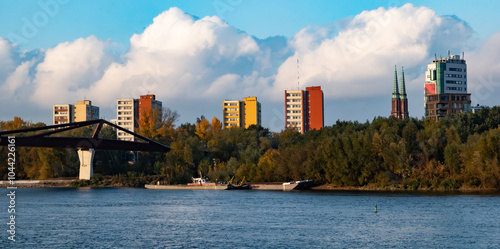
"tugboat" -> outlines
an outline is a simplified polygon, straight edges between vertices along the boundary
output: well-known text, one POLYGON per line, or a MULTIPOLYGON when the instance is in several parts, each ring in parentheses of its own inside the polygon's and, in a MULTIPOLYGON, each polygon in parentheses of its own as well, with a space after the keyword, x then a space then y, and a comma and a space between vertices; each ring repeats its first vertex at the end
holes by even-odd
POLYGON ((227 190, 249 190, 251 189, 251 185, 245 182, 245 176, 243 179, 240 184, 234 184, 232 183, 234 178, 234 176, 232 177, 230 181, 227 185, 226 191, 227 190))

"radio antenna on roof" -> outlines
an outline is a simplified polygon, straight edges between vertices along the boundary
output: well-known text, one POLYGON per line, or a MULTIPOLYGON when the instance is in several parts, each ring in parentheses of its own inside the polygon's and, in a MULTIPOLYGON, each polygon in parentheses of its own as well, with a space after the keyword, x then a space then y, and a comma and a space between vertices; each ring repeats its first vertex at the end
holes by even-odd
POLYGON ((297 57, 297 90, 301 89, 300 88, 299 86, 300 84, 300 76, 299 71, 300 73, 299 68, 299 60, 297 57))

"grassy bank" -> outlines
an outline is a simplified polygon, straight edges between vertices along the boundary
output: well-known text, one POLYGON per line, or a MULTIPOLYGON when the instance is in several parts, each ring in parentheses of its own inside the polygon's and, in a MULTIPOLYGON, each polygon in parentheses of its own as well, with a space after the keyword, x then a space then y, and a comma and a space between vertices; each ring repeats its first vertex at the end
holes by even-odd
POLYGON ((401 191, 436 192, 455 192, 472 193, 477 192, 484 193, 482 192, 493 193, 500 193, 500 189, 494 188, 465 187, 456 188, 450 189, 451 188, 436 187, 432 187, 420 188, 416 189, 401 185, 395 186, 386 186, 382 187, 374 185, 360 186, 341 186, 330 184, 324 184, 311 188, 311 190, 326 191, 388 191, 401 191))

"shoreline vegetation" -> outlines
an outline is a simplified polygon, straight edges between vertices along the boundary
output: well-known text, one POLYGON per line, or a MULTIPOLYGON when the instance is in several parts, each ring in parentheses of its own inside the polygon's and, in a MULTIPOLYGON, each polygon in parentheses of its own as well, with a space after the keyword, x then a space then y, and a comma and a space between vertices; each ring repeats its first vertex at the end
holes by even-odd
MULTIPOLYGON (((241 128, 222 129, 222 124, 216 117, 209 121, 202 116, 193 124, 187 123, 175 126, 178 114, 167 109, 162 113, 143 114, 138 133, 151 139, 170 146, 172 150, 168 153, 132 153, 124 151, 97 151, 94 160, 94 177, 89 181, 75 181, 71 187, 139 187, 159 181, 165 184, 183 184, 191 182, 191 177, 206 176, 212 182, 246 179, 250 182, 285 182, 309 178, 319 185, 315 190, 378 190, 467 191, 500 190, 500 106, 473 113, 462 113, 450 115, 439 121, 412 118, 404 120, 393 118, 378 117, 364 123, 348 121, 339 121, 320 130, 313 130, 303 134, 290 130, 274 133, 260 126, 252 126, 247 129, 241 128)), ((72 149, 16 147, 16 179, 34 180, 78 176, 79 162, 76 152, 72 149)), ((16 117, 11 121, 0 121, 0 131, 19 129, 46 125, 41 123, 31 123, 16 117)), ((91 137, 93 127, 83 127, 58 135, 69 137, 91 137)), ((103 127, 100 136, 116 139, 116 132, 109 127, 103 127)), ((0 164, 0 180, 7 177, 7 164, 0 164)), ((0 161, 6 162, 6 147, 0 147, 0 161)))

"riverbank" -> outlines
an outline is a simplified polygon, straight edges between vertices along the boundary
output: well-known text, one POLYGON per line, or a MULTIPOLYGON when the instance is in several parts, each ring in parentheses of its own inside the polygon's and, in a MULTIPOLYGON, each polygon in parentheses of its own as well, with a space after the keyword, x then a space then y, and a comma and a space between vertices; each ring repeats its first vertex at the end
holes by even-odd
POLYGON ((0 188, 14 187, 21 188, 68 188, 72 187, 72 183, 76 181, 78 179, 45 179, 43 180, 20 180, 14 181, 14 182, 13 186, 9 181, 4 180, 0 182, 0 188))
MULTIPOLYGON (((136 182, 129 184, 122 182, 114 182, 110 180, 104 180, 97 182, 81 180, 74 178, 66 178, 62 179, 27 180, 17 180, 13 186, 20 188, 67 188, 90 187, 106 188, 107 187, 117 188, 124 187, 132 187, 143 188, 146 184, 141 185, 136 182)), ((470 194, 477 193, 500 193, 500 189, 469 188, 449 189, 431 189, 421 188, 416 190, 401 188, 403 187, 390 187, 364 186, 360 187, 350 186, 340 186, 329 184, 324 184, 310 188, 311 191, 380 191, 409 192, 432 192, 436 193, 447 192, 466 193, 470 194)), ((252 188, 255 190, 282 190, 282 183, 258 183, 252 188)), ((11 187, 9 181, 2 180, 4 181, 0 181, 0 188, 4 188, 11 187)))
POLYGON ((358 187, 359 186, 340 186, 329 184, 325 184, 313 187, 312 186, 311 190, 320 191, 389 191, 412 192, 437 192, 435 193, 443 192, 447 192, 470 193, 479 192, 483 193, 486 192, 491 193, 495 192, 496 193, 500 193, 500 189, 490 188, 480 188, 462 187, 458 189, 445 189, 427 188, 411 189, 398 186, 399 187, 390 186, 392 187, 379 187, 371 185, 358 187))

